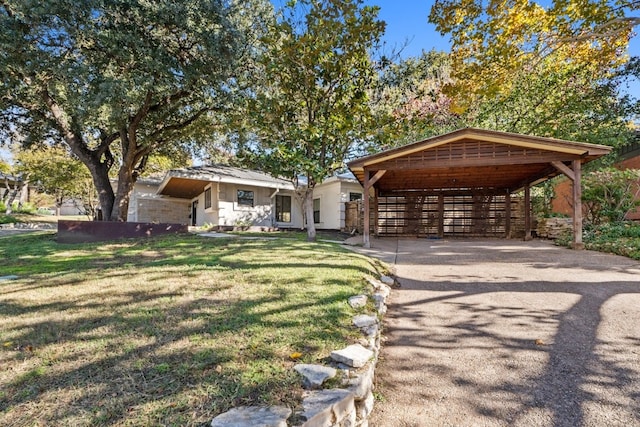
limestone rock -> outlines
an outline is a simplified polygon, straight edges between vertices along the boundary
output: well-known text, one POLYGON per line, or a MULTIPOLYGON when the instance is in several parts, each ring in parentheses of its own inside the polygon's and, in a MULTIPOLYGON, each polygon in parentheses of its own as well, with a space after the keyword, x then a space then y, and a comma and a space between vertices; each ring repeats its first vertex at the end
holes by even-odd
POLYGON ((282 406, 268 407, 246 406, 244 407, 237 407, 214 418, 211 423, 211 427, 287 427, 287 419, 291 414, 291 409, 282 406))
POLYGON ((367 394, 370 393, 373 388, 373 383, 375 371, 375 367, 374 363, 370 363, 363 369, 358 371, 357 375, 348 381, 349 386, 348 390, 354 394, 354 398, 359 401, 367 397, 367 394))
POLYGON ((384 275, 380 277, 380 281, 386 285, 390 286, 394 285, 395 281, 392 277, 384 275))
POLYGON ((333 368, 320 365, 306 364, 296 364, 293 369, 303 376, 303 386, 308 389, 314 389, 321 388, 322 385, 327 379, 336 377, 337 370, 333 368))
POLYGON ((301 427, 329 427, 340 423, 349 419, 350 415, 355 413, 354 397, 352 393, 347 390, 341 389, 332 389, 310 392, 303 400, 303 404, 304 411, 302 415, 307 420, 301 427))
POLYGON ((368 299, 366 295, 357 295, 349 298, 348 301, 349 305, 353 308, 361 308, 365 306, 366 306, 367 302, 368 299))
POLYGON ((373 295, 374 306, 379 314, 383 315, 386 313, 387 309, 385 302, 386 302, 386 298, 383 294, 377 293, 373 295))
POLYGON ((334 361, 342 363, 351 367, 358 368, 364 366, 367 362, 374 354, 372 351, 367 349, 358 343, 347 347, 341 350, 336 350, 331 353, 331 357, 334 361))
POLYGON ((360 328, 364 328, 372 325, 377 324, 377 318, 374 316, 362 314, 363 315, 358 315, 353 318, 353 323, 356 327, 360 328))

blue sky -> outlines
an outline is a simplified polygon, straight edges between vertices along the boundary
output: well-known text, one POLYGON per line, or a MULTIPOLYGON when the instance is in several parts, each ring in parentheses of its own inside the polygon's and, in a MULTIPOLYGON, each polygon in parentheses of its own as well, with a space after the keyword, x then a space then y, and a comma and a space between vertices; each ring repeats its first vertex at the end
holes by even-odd
MULTIPOLYGON (((450 51, 450 41, 448 36, 442 36, 436 31, 435 26, 428 22, 428 16, 434 0, 364 0, 367 5, 376 5, 380 7, 379 18, 387 23, 384 39, 390 47, 401 47, 405 42, 409 42, 402 52, 403 57, 420 55, 423 50, 428 51, 433 49, 445 51, 450 51)), ((631 39, 628 52, 630 56, 640 56, 640 34, 631 39)), ((640 81, 635 80, 628 85, 627 92, 640 99, 640 81)), ((272 0, 277 5, 283 0, 272 0)), ((640 27, 635 29, 640 32, 640 27)))
MULTIPOLYGON (((411 41, 402 56, 418 56, 422 50, 428 51, 432 49, 448 51, 450 47, 449 36, 443 37, 435 30, 435 26, 428 22, 428 16, 434 0, 364 0, 367 5, 376 5, 380 7, 379 17, 387 23, 385 39, 389 44, 402 44, 406 39, 411 41)), ((640 36, 636 36, 631 40, 629 52, 633 56, 640 56, 640 36)), ((274 4, 278 5, 282 0, 273 0, 274 4)))

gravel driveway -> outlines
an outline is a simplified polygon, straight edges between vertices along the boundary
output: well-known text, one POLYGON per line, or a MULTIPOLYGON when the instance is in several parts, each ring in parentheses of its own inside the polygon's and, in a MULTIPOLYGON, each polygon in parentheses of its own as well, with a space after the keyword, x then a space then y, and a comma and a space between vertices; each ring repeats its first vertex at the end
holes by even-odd
POLYGON ((640 263, 626 258, 587 251, 573 251, 540 241, 524 242, 513 240, 390 240, 376 240, 370 254, 394 263, 401 287, 393 291, 385 324, 386 339, 377 372, 377 391, 384 400, 377 402, 370 424, 375 427, 418 426, 640 426, 640 263))

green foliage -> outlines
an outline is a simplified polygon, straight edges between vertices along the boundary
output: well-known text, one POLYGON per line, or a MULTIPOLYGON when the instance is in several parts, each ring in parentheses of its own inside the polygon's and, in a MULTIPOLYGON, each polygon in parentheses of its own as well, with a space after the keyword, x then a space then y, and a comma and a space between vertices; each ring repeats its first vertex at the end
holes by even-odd
POLYGON ((614 168, 605 168, 585 174, 582 180, 582 199, 587 212, 587 220, 597 225, 606 222, 616 223, 624 220, 628 212, 634 208, 640 206, 640 185, 640 170, 631 169, 621 170, 614 168))
POLYGON ((618 2, 558 0, 545 7, 531 0, 518 0, 507 2, 468 0, 445 0, 436 2, 431 11, 430 20, 442 34, 450 34, 452 39, 452 81, 444 90, 452 99, 451 111, 463 115, 466 123, 478 127, 611 145, 623 144, 628 134, 627 119, 634 105, 629 99, 618 99, 618 87, 628 74, 619 72, 628 58, 621 54, 627 47, 631 29, 628 22, 620 18, 625 14, 618 2))
POLYGON ((443 52, 425 52, 419 57, 410 57, 390 65, 384 69, 372 93, 372 101, 378 133, 376 150, 389 148, 415 141, 431 136, 453 130, 459 126, 459 116, 451 111, 452 99, 443 92, 443 88, 451 82, 451 65, 449 55, 443 52))
MULTIPOLYGON (((586 249, 626 256, 633 259, 640 260, 640 224, 632 222, 622 222, 603 223, 598 225, 590 224, 585 225, 583 236, 583 241, 586 249)), ((556 241, 556 243, 565 246, 570 246, 572 241, 572 236, 567 236, 556 241)))
POLYGON ((90 174, 86 167, 71 154, 68 149, 62 146, 55 146, 31 150, 22 150, 16 153, 15 157, 16 163, 16 170, 23 174, 36 189, 54 197, 56 207, 60 207, 65 201, 72 199, 78 200, 87 215, 93 216, 97 202, 97 198, 90 174))
POLYGON ((246 93, 258 40, 262 33, 264 16, 271 16, 271 5, 265 0, 222 1, 194 0, 188 2, 124 0, 53 1, 28 2, 11 0, 0 3, 0 78, 4 84, 0 88, 0 137, 16 131, 25 136, 27 145, 52 141, 66 143, 78 159, 88 167, 100 195, 100 202, 106 219, 125 220, 129 194, 136 177, 143 172, 149 155, 163 147, 197 142, 211 132, 211 126, 221 123, 219 116, 246 93), (113 165, 117 168, 118 188, 114 194, 108 177, 113 165))
MULTIPOLYGON (((378 7, 364 6, 362 0, 302 0, 288 3, 278 20, 271 27, 270 35, 264 40, 268 47, 261 61, 263 75, 259 85, 260 91, 249 106, 251 120, 250 129, 256 137, 245 145, 239 154, 245 163, 256 166, 273 174, 294 180, 301 176, 305 177, 308 190, 305 195, 307 217, 312 219, 310 201, 314 185, 344 166, 345 159, 356 145, 368 139, 372 130, 371 114, 367 91, 375 75, 369 52, 379 41, 385 24, 377 19, 378 7)), ((309 238, 313 240, 315 231, 312 221, 308 221, 309 238)))

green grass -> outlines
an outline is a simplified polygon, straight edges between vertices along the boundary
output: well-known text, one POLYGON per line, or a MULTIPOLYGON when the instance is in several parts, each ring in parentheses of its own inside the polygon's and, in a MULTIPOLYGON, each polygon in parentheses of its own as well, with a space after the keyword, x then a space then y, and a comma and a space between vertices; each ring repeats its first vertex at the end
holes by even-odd
POLYGON ((0 425, 204 425, 214 416, 236 405, 284 404, 293 407, 299 404, 302 391, 290 355, 300 351, 304 363, 324 361, 332 350, 354 342, 360 335, 351 325, 352 311, 346 298, 367 288, 363 278, 377 267, 373 261, 330 243, 308 243, 300 239, 254 240, 204 238, 192 235, 103 244, 57 245, 52 233, 36 233, 0 238, 0 275, 18 275, 19 279, 0 283, 0 425))

